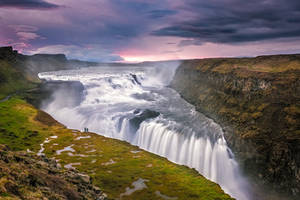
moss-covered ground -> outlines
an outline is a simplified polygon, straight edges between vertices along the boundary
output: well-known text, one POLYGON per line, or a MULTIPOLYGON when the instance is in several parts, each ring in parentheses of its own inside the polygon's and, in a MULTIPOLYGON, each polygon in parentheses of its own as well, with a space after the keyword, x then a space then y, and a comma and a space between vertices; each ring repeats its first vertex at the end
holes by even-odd
POLYGON ((240 75, 249 76, 251 75, 251 72, 255 72, 276 73, 290 71, 294 70, 298 70, 300 65, 300 57, 299 53, 294 55, 280 55, 260 56, 253 58, 213 58, 190 61, 197 64, 192 68, 203 71, 207 71, 218 72, 224 74, 229 73, 233 71, 239 71, 240 75))
POLYGON ((24 75, 23 73, 16 68, 14 66, 12 63, 5 60, 0 60, 0 100, 4 98, 6 96, 15 92, 33 88, 37 85, 33 82, 30 82, 24 75))
POLYGON ((34 107, 17 97, 14 97, 0 104, 0 143, 5 144, 13 150, 27 150, 35 154, 39 152, 49 157, 58 160, 63 169, 73 167, 91 176, 95 184, 105 191, 108 197, 114 199, 192 199, 215 200, 231 199, 218 185, 209 181, 192 169, 169 162, 168 160, 142 150, 125 142, 120 141, 108 138, 92 133, 86 133, 68 129, 57 122, 47 114, 34 108, 34 107), (139 180, 144 180, 144 185, 141 190, 133 190, 136 188, 132 184, 139 180), (41 143, 46 150, 41 151, 41 143), (129 194, 132 188, 134 193, 129 194), (126 190, 129 195, 125 194, 126 190))

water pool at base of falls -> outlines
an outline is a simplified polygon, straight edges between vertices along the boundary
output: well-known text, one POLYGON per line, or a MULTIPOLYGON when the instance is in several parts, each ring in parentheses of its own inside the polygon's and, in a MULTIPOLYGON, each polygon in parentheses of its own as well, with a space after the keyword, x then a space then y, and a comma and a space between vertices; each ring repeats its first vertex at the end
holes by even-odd
POLYGON ((142 67, 99 67, 40 73, 39 77, 48 81, 77 81, 81 83, 84 90, 75 94, 68 89, 57 87, 50 100, 43 104, 42 109, 50 114, 57 120, 70 128, 82 130, 86 128, 93 132, 109 137, 127 141, 145 150, 167 158, 172 162, 185 165, 195 169, 205 177, 219 184, 226 193, 239 200, 250 200, 247 181, 241 174, 233 154, 227 144, 221 127, 212 120, 197 112, 193 106, 180 97, 178 93, 167 86, 172 79, 176 69, 177 63, 170 63, 167 65, 142 67))

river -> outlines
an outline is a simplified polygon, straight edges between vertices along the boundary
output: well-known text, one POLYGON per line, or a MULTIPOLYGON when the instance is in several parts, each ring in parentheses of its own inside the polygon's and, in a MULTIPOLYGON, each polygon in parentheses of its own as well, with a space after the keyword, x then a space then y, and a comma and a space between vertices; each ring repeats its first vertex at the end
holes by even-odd
POLYGON ((174 75, 178 62, 149 66, 121 67, 94 67, 81 69, 39 73, 39 77, 48 81, 79 81, 83 86, 83 90, 75 94, 63 88, 59 88, 53 93, 52 98, 43 104, 42 109, 50 114, 57 120, 70 128, 84 130, 86 127, 90 131, 104 136, 126 141, 145 150, 164 157, 177 164, 182 164, 195 169, 205 177, 219 184, 226 193, 239 200, 250 200, 248 182, 241 174, 233 153, 227 145, 222 129, 217 123, 195 110, 194 106, 182 99, 179 94, 168 86, 174 75))

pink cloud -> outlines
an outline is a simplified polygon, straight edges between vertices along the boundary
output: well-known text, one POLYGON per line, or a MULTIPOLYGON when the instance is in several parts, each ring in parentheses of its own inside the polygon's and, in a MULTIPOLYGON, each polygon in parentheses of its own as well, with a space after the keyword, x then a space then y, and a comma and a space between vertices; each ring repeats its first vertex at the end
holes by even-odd
POLYGON ((20 40, 26 41, 33 40, 41 37, 37 34, 32 32, 18 32, 16 33, 20 40))

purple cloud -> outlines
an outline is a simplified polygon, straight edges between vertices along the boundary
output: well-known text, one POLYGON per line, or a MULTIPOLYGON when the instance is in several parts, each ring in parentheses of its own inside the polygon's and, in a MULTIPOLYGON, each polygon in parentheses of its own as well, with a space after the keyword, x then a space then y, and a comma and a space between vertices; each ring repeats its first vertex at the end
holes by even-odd
POLYGON ((39 0, 0 0, 0 7, 10 8, 25 9, 33 9, 44 10, 59 8, 60 6, 55 4, 46 2, 47 1, 39 0))

